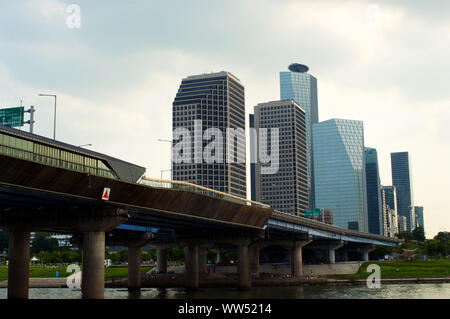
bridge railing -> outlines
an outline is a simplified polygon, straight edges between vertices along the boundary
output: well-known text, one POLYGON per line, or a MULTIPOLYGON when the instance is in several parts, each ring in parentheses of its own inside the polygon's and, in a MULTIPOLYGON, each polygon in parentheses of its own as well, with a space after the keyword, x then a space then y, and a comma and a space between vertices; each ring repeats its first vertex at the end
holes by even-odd
POLYGON ((225 200, 243 205, 253 206, 265 208, 270 208, 270 205, 265 204, 250 200, 237 196, 194 184, 182 181, 167 180, 150 178, 145 176, 143 176, 139 182, 141 184, 155 188, 176 189, 194 192, 198 193, 212 197, 225 200))
POLYGON ((98 167, 94 167, 82 164, 64 160, 56 157, 51 157, 44 155, 38 154, 34 152, 4 145, 0 145, 0 153, 5 155, 15 157, 21 159, 37 162, 41 164, 72 170, 79 172, 89 173, 95 175, 108 178, 116 179, 116 177, 109 171, 98 167))

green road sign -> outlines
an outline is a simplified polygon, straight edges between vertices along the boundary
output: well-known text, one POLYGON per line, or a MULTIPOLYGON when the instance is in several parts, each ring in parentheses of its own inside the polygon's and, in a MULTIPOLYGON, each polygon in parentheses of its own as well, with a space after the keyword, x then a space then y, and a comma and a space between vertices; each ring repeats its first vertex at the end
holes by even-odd
POLYGON ((305 217, 315 217, 320 216, 320 209, 314 208, 316 209, 305 209, 305 217))
POLYGON ((24 107, 12 107, 14 108, 0 109, 0 124, 10 127, 19 127, 24 125, 24 107))

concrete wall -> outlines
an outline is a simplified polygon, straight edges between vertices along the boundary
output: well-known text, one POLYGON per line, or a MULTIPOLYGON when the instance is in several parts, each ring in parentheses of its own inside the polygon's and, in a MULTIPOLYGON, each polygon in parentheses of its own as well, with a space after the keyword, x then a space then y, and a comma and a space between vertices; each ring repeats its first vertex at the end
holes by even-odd
MULTIPOLYGON (((338 274, 353 274, 358 271, 362 262, 358 261, 352 261, 350 262, 340 262, 333 264, 317 264, 313 265, 303 264, 303 275, 316 276, 338 274)), ((291 264, 260 264, 260 272, 265 273, 281 275, 291 275, 291 264)), ((235 274, 237 271, 237 267, 232 265, 228 266, 217 266, 216 269, 217 273, 226 274, 235 274)), ((184 273, 184 266, 179 266, 173 267, 168 267, 168 272, 180 273, 184 273)), ((153 273, 156 272, 156 267, 149 272, 153 273)), ((207 266, 212 268, 212 265, 207 266)))

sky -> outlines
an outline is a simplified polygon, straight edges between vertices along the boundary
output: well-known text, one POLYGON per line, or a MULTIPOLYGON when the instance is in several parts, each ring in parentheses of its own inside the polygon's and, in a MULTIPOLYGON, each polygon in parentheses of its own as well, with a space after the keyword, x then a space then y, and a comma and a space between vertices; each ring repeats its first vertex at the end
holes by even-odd
MULTIPOLYGON (((162 170, 170 169, 170 144, 156 140, 171 138, 171 107, 182 78, 190 75, 229 70, 245 85, 247 115, 256 104, 280 99, 279 74, 294 62, 309 65, 310 73, 318 79, 319 121, 338 118, 364 121, 365 146, 377 148, 382 185, 391 185, 390 152, 408 151, 411 157, 415 206, 424 206, 426 237, 431 238, 440 231, 450 230, 449 182, 450 178, 450 89, 450 2, 435 0, 431 6, 428 1, 414 0, 345 1, 229 0, 178 0, 164 1, 132 0, 128 1, 84 0, 19 0, 0 2, 0 108, 22 105, 37 107, 35 133, 53 138, 53 98, 37 96, 40 92, 58 95, 56 139, 76 145, 92 144, 91 149, 147 167, 146 176, 159 178, 162 170)), ((162 172, 164 178, 170 178, 170 172, 162 172)))

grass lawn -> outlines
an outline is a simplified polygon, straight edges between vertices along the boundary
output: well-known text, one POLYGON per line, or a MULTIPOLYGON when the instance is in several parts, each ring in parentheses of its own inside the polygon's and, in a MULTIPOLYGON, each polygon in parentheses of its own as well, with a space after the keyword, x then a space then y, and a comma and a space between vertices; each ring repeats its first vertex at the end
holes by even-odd
POLYGON ((411 261, 372 261, 363 263, 359 270, 356 274, 336 275, 329 275, 328 278, 355 279, 366 279, 370 273, 366 271, 368 265, 373 264, 379 265, 381 269, 381 278, 421 278, 444 277, 450 277, 450 259, 442 258, 430 261, 429 260, 411 261))
MULTIPOLYGON (((30 278, 56 278, 56 271, 59 271, 59 277, 66 277, 71 274, 66 272, 67 266, 52 267, 38 266, 30 266, 30 278)), ((128 276, 128 268, 124 267, 110 267, 105 269, 105 279, 108 280, 108 279, 125 278, 128 276)), ((8 270, 7 266, 0 266, 0 282, 6 280, 8 276, 8 270)), ((141 273, 144 274, 153 268, 152 266, 142 266, 141 269, 141 273)))

